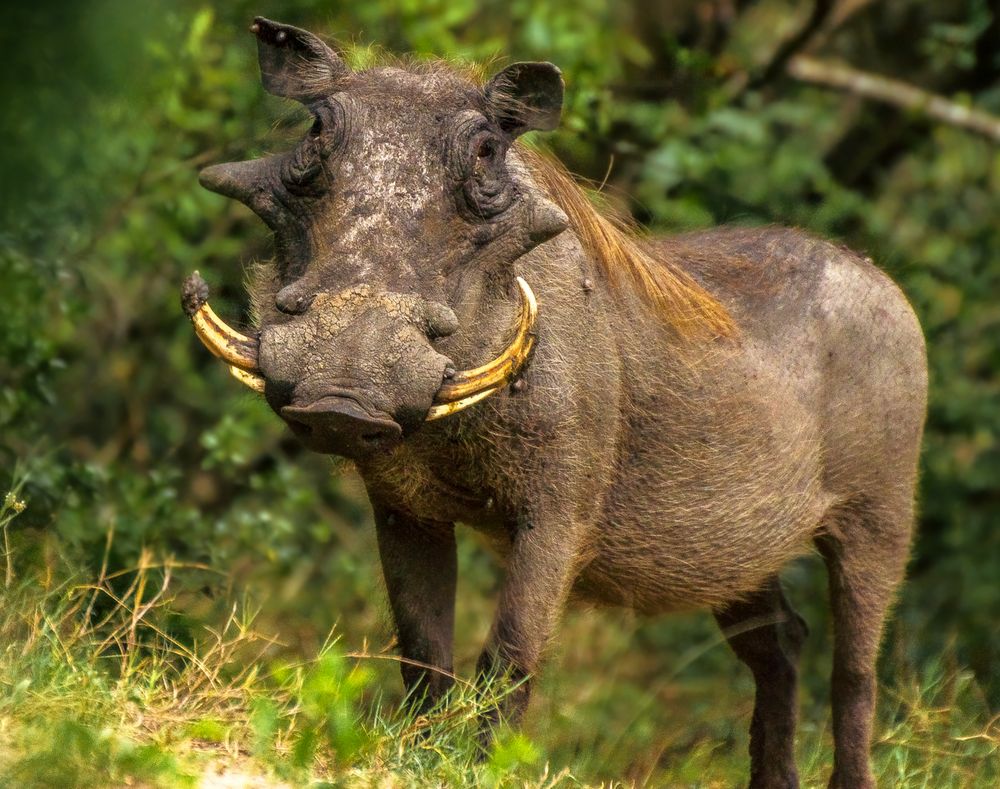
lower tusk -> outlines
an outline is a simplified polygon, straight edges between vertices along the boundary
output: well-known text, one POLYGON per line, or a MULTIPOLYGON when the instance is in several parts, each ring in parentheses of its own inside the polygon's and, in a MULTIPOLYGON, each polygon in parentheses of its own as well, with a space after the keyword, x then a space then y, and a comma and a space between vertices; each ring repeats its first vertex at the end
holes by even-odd
POLYGON ((261 377, 253 373, 241 369, 235 366, 230 365, 229 369, 232 376, 245 385, 256 392, 263 393, 265 388, 265 380, 261 377))
POLYGON ((531 289, 523 278, 517 276, 517 282, 522 298, 521 312, 515 337, 505 350, 495 359, 479 367, 457 372, 441 386, 434 398, 434 405, 425 418, 429 421, 455 413, 487 397, 512 380, 520 373, 531 353, 535 342, 534 328, 538 312, 537 301, 531 289))
POLYGON ((494 387, 477 393, 456 401, 439 405, 432 406, 425 417, 425 421, 433 421, 453 414, 486 398, 496 392, 501 387, 494 387))
POLYGON ((185 281, 182 291, 182 303, 193 324, 196 334, 209 351, 232 366, 251 374, 256 373, 258 369, 258 341, 234 330, 218 317, 207 302, 208 287, 196 271, 185 281))

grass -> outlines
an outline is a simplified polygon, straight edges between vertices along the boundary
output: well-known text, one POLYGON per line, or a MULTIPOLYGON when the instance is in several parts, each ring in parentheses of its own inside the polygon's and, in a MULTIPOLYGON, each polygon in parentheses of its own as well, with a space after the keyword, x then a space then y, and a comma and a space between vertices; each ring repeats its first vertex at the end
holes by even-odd
MULTIPOLYGON (((6 553, 7 579, 0 596, 0 732, 0 785, 24 787, 189 786, 237 785, 462 786, 557 786, 566 778, 539 764, 540 750, 524 736, 506 730, 484 759, 476 744, 477 719, 484 707, 501 701, 501 684, 482 692, 461 681, 446 708, 422 717, 383 702, 375 686, 377 664, 398 662, 394 655, 346 653, 332 638, 309 660, 270 659, 276 642, 255 632, 248 608, 234 604, 218 629, 203 625, 200 639, 187 643, 170 629, 178 599, 169 594, 178 574, 202 568, 155 560, 146 553, 136 568, 109 573, 106 566, 95 581, 56 580, 64 569, 54 555, 43 555, 40 568, 18 579, 9 540, 6 553)), ((16 512, 12 498, 0 518, 4 533, 16 512)))
MULTIPOLYGON (((22 507, 14 490, 0 509, 6 560, 0 610, 0 785, 21 787, 192 786, 441 786, 524 787, 597 786, 732 787, 746 782, 746 728, 752 703, 752 683, 702 617, 682 617, 668 628, 611 612, 571 613, 536 695, 523 734, 504 731, 485 759, 477 759, 476 722, 484 704, 495 704, 502 691, 499 683, 482 695, 460 680, 448 705, 421 718, 405 712, 399 702, 395 657, 389 648, 372 651, 346 621, 342 640, 329 638, 306 660, 258 631, 268 612, 226 601, 225 614, 190 625, 185 577, 205 569, 143 555, 136 568, 113 571, 105 565, 93 579, 72 575, 46 539, 10 540, 7 529, 22 507)), ((879 731, 872 752, 880 785, 896 787, 991 787, 1000 783, 1000 722, 990 712, 970 674, 944 660, 883 687, 879 731)), ((803 787, 824 786, 832 755, 821 671, 827 642, 820 636, 805 656, 798 758, 803 787)), ((481 625, 489 618, 475 605, 465 615, 481 625)), ((473 639, 464 647, 463 666, 474 656, 473 639)))

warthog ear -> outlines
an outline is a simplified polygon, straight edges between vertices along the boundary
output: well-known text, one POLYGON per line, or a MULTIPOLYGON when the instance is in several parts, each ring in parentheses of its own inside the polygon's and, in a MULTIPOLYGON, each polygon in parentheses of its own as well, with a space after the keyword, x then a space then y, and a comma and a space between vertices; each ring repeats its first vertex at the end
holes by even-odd
POLYGON ((257 36, 259 63, 263 87, 272 94, 306 103, 329 94, 348 73, 348 68, 338 55, 316 36, 304 30, 260 17, 256 17, 250 29, 257 36))
POLYGON ((513 137, 532 130, 548 131, 557 128, 560 120, 564 90, 561 72, 554 64, 546 62, 519 62, 509 66, 494 76, 487 84, 484 90, 486 99, 491 111, 503 130, 513 137))

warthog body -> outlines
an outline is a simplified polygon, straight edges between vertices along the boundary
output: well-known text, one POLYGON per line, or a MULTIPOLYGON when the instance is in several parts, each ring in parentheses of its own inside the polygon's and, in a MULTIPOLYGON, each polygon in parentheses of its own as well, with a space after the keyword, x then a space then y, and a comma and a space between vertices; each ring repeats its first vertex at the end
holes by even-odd
MULTIPOLYGON (((641 243, 595 212, 559 168, 514 144, 521 131, 554 127, 563 95, 558 70, 548 64, 515 64, 482 88, 445 67, 390 67, 352 74, 315 36, 260 19, 256 23, 265 88, 306 103, 320 121, 293 154, 206 170, 203 184, 248 203, 276 232, 278 259, 253 288, 260 333, 245 363, 271 403, 310 448, 354 458, 374 506, 381 561, 399 638, 405 685, 431 703, 450 685, 456 569, 454 526, 459 521, 484 532, 506 568, 495 621, 479 667, 530 677, 570 598, 653 613, 696 607, 711 609, 758 683, 751 733, 752 786, 795 786, 795 658, 807 628, 781 595, 777 574, 788 561, 817 547, 829 567, 835 638, 832 696, 836 745, 832 787, 872 787, 868 758, 875 693, 874 667, 883 621, 903 572, 910 540, 916 468, 925 409, 926 367, 921 329, 901 292, 874 265, 844 248, 786 229, 723 229, 641 243), (525 278, 539 301, 533 357, 513 370, 517 380, 445 418, 424 423, 439 388, 455 374, 502 354, 518 311, 517 275, 525 278)), ((525 681, 506 710, 515 718, 528 701, 525 681)))

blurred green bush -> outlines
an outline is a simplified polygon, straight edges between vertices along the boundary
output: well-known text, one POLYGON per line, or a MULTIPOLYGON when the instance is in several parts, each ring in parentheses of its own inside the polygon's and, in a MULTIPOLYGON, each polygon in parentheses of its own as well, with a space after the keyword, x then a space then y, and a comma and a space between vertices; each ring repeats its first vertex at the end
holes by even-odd
MULTIPOLYGON (((920 667, 952 643, 1000 703, 996 578, 1000 575, 1000 221, 1000 149, 986 140, 905 112, 797 83, 766 68, 779 43, 804 25, 812 4, 787 0, 695 0, 666 4, 596 0, 400 0, 347 4, 302 0, 246 2, 92 0, 23 4, 6 9, 0 37, 7 64, 2 73, 0 229, 0 493, 8 488, 18 461, 30 474, 19 528, 45 533, 81 560, 100 565, 111 530, 111 566, 129 565, 145 544, 221 571, 204 580, 206 590, 261 564, 317 632, 367 604, 374 583, 367 508, 356 485, 295 446, 264 406, 230 381, 225 370, 198 346, 178 307, 178 283, 194 268, 210 279, 219 311, 238 317, 244 309, 243 267, 268 253, 267 235, 247 210, 197 187, 200 166, 280 148, 305 121, 299 110, 265 95, 257 82, 254 47, 245 25, 258 13, 386 49, 478 59, 547 59, 564 68, 569 100, 562 129, 548 141, 569 166, 658 232, 732 223, 792 223, 868 252, 907 290, 928 334, 932 381, 917 547, 896 627, 906 650, 892 657, 920 667), (336 611, 322 596, 338 586, 336 611)), ((822 53, 1000 113, 1000 22, 986 0, 902 0, 892 4, 854 3, 858 10, 817 35, 822 53)), ((653 646, 682 632, 665 623, 643 631, 653 646)), ((489 577, 482 556, 465 547, 473 571, 489 577)))

